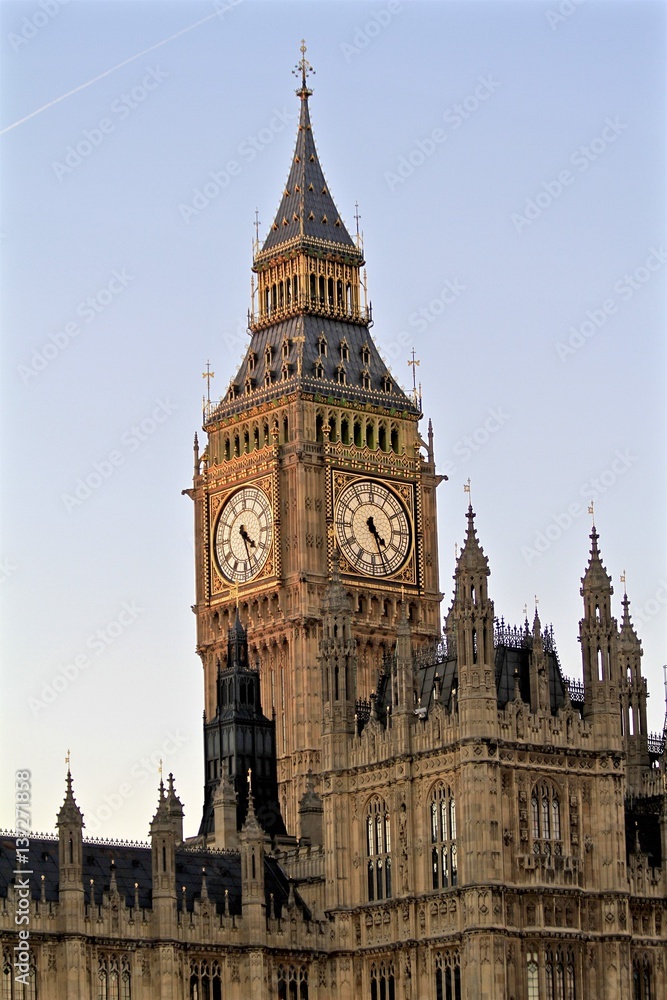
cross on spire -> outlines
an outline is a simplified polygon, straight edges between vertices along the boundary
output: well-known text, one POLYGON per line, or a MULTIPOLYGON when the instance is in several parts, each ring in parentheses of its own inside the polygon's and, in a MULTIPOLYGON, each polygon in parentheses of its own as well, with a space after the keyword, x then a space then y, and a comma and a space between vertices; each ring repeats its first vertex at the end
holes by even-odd
POLYGON ((594 502, 592 499, 588 507, 588 512, 592 517, 593 526, 595 527, 595 511, 594 502))
POLYGON ((67 766, 68 773, 70 773, 70 769, 71 755, 70 749, 68 749, 67 752, 65 759, 65 764, 66 762, 67 766))
POLYGON ((257 207, 255 210, 255 222, 254 222, 256 238, 256 244, 259 245, 259 225, 260 227, 259 214, 257 207))
POLYGON ((472 507, 471 498, 471 481, 469 477, 465 484, 463 485, 464 493, 467 493, 469 496, 469 506, 472 507))
POLYGON ((307 78, 310 74, 314 74, 315 71, 310 63, 306 58, 305 54, 307 50, 305 39, 302 39, 300 49, 302 56, 292 72, 297 78, 301 75, 301 87, 296 94, 302 98, 309 97, 312 92, 307 85, 307 78))
POLYGON ((420 360, 416 359, 416 352, 413 347, 411 354, 412 354, 412 359, 407 362, 408 366, 412 366, 413 386, 413 392, 416 397, 416 367, 420 365, 420 360))
POLYGON ((202 373, 202 377, 207 380, 207 401, 210 405, 210 383, 211 379, 215 377, 215 373, 210 370, 210 362, 211 361, 207 360, 206 365, 206 372, 202 373))

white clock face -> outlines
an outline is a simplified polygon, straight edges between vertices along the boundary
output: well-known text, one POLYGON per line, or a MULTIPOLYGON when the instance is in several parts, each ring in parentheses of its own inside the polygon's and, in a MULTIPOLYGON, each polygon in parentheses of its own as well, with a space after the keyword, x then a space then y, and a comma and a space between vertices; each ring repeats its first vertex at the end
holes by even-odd
POLYGON ((215 532, 215 551, 220 571, 227 580, 237 583, 246 583, 262 570, 270 551, 273 535, 273 522, 270 502, 264 492, 256 487, 245 487, 232 495, 223 506, 215 532))
POLYGON ((359 480, 348 485, 341 493, 335 508, 334 518, 336 535, 341 552, 355 569, 369 576, 384 577, 397 572, 405 562, 410 552, 411 542, 410 520, 404 506, 395 493, 383 484, 369 480, 359 480))

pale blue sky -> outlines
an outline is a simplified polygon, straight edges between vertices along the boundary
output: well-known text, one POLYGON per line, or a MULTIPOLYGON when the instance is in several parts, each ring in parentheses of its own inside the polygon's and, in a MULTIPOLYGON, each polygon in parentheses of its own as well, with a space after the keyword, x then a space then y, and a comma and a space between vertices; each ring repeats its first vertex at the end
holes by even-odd
POLYGON ((553 622, 564 673, 579 674, 579 587, 589 550, 587 502, 595 496, 602 555, 615 583, 614 612, 619 616, 623 569, 645 654, 651 730, 662 727, 667 581, 665 562, 665 4, 585 1, 560 21, 553 3, 341 2, 74 2, 58 7, 45 1, 49 16, 35 2, 1 4, 2 89, 3 495, 2 545, 3 648, 2 791, 0 826, 12 825, 11 782, 16 767, 33 770, 35 829, 52 829, 63 793, 64 753, 71 747, 76 791, 91 835, 144 837, 155 805, 156 773, 145 762, 162 754, 186 806, 186 832, 196 833, 202 803, 201 666, 194 652, 192 509, 180 491, 191 483, 193 435, 201 423, 202 370, 210 357, 215 395, 222 395, 245 345, 255 207, 265 234, 277 206, 294 142, 298 105, 292 71, 304 35, 314 68, 311 114, 318 149, 336 204, 352 232, 355 200, 360 206, 376 341, 404 385, 411 382, 407 359, 415 346, 427 417, 433 418, 437 463, 451 478, 440 487, 440 553, 443 612, 450 601, 454 554, 465 528, 463 482, 470 477, 479 534, 491 565, 490 591, 498 614, 517 624, 537 593, 542 622, 553 622), (77 483, 99 471, 100 483, 82 503, 72 501, 77 483), (30 707, 71 666, 53 705, 30 707), (125 61, 219 10, 217 15, 131 62, 125 61), (209 203, 194 213, 187 208, 208 182, 209 203))

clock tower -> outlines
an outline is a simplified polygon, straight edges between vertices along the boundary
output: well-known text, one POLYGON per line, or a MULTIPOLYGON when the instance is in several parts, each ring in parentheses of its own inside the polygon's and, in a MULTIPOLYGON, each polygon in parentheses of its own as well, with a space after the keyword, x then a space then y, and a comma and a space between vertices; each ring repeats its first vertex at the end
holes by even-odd
MULTIPOLYGON (((322 665, 318 655, 323 608, 335 561, 339 561, 340 584, 348 596, 357 646, 356 700, 367 700, 376 686, 378 673, 393 651, 404 601, 415 646, 432 640, 440 632, 436 508, 436 475, 430 424, 426 443, 420 435, 421 399, 402 390, 382 359, 371 336, 372 314, 367 303, 363 251, 359 238, 351 238, 333 200, 321 168, 310 123, 308 78, 311 68, 303 50, 298 66, 300 115, 295 148, 275 219, 262 246, 254 254, 248 349, 222 400, 205 405, 204 426, 208 441, 202 454, 195 441, 194 484, 189 492, 195 506, 197 644, 204 674, 206 740, 218 709, 219 676, 227 670, 228 634, 238 610, 247 634, 249 667, 259 671, 264 712, 274 716, 280 802, 287 830, 298 836, 298 803, 307 788, 309 771, 317 778, 321 769, 322 665)), ((215 775, 215 752, 207 747, 207 784, 215 775)))

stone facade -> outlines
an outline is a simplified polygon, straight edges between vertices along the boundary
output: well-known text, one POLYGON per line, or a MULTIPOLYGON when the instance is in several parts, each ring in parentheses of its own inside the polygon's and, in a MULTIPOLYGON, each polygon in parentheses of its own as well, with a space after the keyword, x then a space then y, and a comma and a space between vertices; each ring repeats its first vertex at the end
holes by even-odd
POLYGON ((434 464, 432 427, 420 437, 421 400, 396 386, 370 336, 361 243, 345 232, 319 166, 308 115, 307 60, 303 57, 299 132, 285 192, 264 247, 257 246, 249 350, 223 401, 205 408, 206 449, 195 445, 192 498, 195 515, 197 649, 203 663, 207 797, 198 835, 183 839, 183 809, 171 778, 160 788, 149 845, 86 840, 70 772, 55 837, 29 837, 30 893, 15 874, 20 834, 0 837, 2 980, 0 999, 67 1000, 325 1000, 650 1000, 667 995, 667 777, 664 739, 648 735, 641 648, 624 595, 620 625, 611 612, 613 591, 593 527, 589 560, 582 579, 582 683, 562 677, 552 633, 538 619, 513 630, 497 619, 488 586, 490 571, 469 507, 466 542, 456 561, 454 593, 441 630, 435 493, 440 480, 434 464), (29 954, 22 968, 16 916, 29 914, 29 954))

